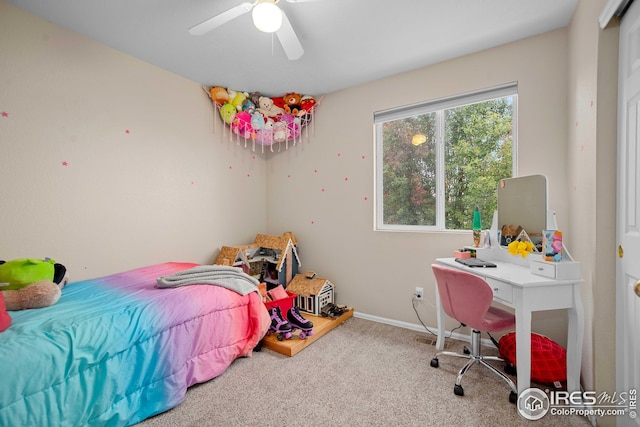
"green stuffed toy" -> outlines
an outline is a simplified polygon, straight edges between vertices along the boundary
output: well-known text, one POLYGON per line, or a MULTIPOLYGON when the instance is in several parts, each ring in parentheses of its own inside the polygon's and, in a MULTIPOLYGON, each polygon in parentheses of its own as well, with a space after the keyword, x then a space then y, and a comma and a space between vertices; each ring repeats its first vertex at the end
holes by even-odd
POLYGON ((10 261, 0 264, 0 290, 17 290, 25 287, 33 283, 43 280, 53 280, 55 269, 55 260, 48 259, 23 258, 10 261))
POLYGON ((61 296, 61 290, 68 281, 65 267, 48 258, 44 259, 24 258, 5 262, 0 260, 0 292, 3 297, 6 309, 10 311, 15 310, 46 307, 55 304, 61 296))

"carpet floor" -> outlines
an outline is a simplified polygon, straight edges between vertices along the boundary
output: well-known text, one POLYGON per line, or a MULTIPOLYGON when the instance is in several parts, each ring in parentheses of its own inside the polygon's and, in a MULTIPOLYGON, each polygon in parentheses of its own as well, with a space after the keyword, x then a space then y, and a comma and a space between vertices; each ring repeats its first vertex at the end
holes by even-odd
MULTIPOLYGON (((252 357, 238 359, 220 376, 210 381, 190 388, 183 403, 173 409, 141 422, 138 427, 191 426, 439 426, 449 425, 464 426, 592 426, 586 417, 547 414, 538 421, 530 421, 519 415, 516 406, 508 401, 510 388, 495 375, 479 365, 472 367, 463 378, 464 397, 453 395, 453 388, 457 372, 464 363, 463 359, 441 356, 439 368, 431 368, 430 361, 436 352, 434 346, 424 342, 428 334, 357 318, 350 319, 293 357, 288 357, 267 349, 254 353, 252 357)), ((447 350, 462 352, 463 342, 447 339, 447 350)), ((496 349, 482 349, 487 354, 497 354, 496 349)))

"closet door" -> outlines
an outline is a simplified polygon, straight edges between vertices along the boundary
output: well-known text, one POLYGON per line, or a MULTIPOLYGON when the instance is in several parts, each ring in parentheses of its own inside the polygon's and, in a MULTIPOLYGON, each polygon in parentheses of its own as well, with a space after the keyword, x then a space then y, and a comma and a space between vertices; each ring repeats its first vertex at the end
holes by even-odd
MULTIPOLYGON (((623 17, 620 28, 619 59, 618 125, 617 184, 618 191, 617 212, 617 238, 618 246, 616 294, 617 315, 616 336, 616 387, 619 393, 628 392, 630 396, 640 390, 640 261, 640 162, 640 87, 640 1, 634 1, 623 17)), ((640 407, 617 418, 617 426, 640 427, 640 407)))

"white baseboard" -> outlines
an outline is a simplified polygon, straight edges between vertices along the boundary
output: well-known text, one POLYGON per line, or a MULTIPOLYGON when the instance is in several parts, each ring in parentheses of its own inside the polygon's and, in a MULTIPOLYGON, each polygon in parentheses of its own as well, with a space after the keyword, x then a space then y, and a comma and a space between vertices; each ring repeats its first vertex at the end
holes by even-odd
MULTIPOLYGON (((429 333, 422 324, 415 324, 367 314, 362 312, 354 311, 353 315, 354 317, 399 327, 420 332, 429 333)), ((471 339, 470 335, 445 330, 445 334, 446 338, 451 338, 470 343, 471 339)), ((483 346, 496 347, 491 340, 487 338, 482 338, 481 343, 483 346)), ((437 327, 427 325, 427 328, 437 335, 437 327)))

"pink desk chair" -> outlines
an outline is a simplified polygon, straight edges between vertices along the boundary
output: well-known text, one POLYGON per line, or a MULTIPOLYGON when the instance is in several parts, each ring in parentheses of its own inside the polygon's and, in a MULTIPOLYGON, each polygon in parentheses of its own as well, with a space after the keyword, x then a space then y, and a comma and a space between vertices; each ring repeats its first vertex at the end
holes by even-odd
POLYGON ((439 352, 431 361, 431 366, 437 368, 439 364, 438 357, 442 355, 459 357, 469 359, 467 363, 460 369, 454 388, 454 394, 460 396, 465 395, 461 383, 463 376, 467 370, 477 363, 486 367, 504 380, 511 388, 509 399, 510 403, 515 403, 517 399, 517 388, 511 379, 485 360, 504 361, 503 359, 493 356, 481 356, 480 352, 481 338, 481 332, 503 331, 515 328, 515 316, 507 311, 491 306, 493 299, 493 292, 489 284, 481 278, 471 273, 461 270, 433 264, 432 268, 436 279, 440 301, 442 308, 447 315, 472 329, 471 350, 465 347, 465 354, 446 351, 439 352))

